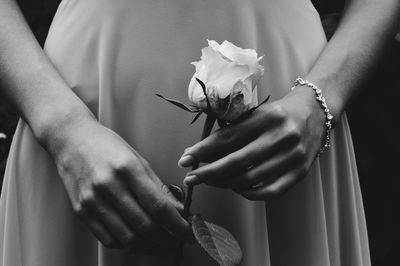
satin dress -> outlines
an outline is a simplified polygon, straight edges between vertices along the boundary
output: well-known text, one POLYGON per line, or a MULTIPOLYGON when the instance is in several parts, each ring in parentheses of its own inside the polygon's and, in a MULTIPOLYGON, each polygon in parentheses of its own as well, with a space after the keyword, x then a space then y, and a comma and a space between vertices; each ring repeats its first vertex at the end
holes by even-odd
MULTIPOLYGON (((207 39, 220 42, 227 40, 243 48, 255 49, 263 58, 265 73, 258 87, 258 95, 261 100, 270 95, 272 101, 287 95, 296 77, 305 75, 316 60, 327 43, 318 14, 309 0, 63 0, 56 13, 45 45, 45 51, 53 64, 75 93, 85 102, 101 123, 115 131, 142 155, 164 182, 180 184, 187 170, 177 168, 177 162, 184 149, 199 140, 203 119, 190 127, 193 116, 159 99, 154 93, 186 101, 188 84, 195 68, 189 63, 199 60, 202 48, 207 45, 207 39)), ((317 159, 307 177, 279 199, 266 202, 251 202, 230 191, 202 185, 195 189, 193 211, 201 213, 206 219, 229 229, 239 241, 244 253, 243 266, 370 266, 367 231, 352 142, 347 120, 344 115, 332 134, 332 147, 317 159)), ((21 120, 14 136, 2 190, 0 210, 0 266, 171 266, 173 255, 147 256, 122 250, 111 250, 103 247, 73 213, 68 197, 51 158, 35 139, 28 125, 21 120)), ((187 246, 184 253, 183 265, 192 266, 216 265, 199 246, 187 246)))

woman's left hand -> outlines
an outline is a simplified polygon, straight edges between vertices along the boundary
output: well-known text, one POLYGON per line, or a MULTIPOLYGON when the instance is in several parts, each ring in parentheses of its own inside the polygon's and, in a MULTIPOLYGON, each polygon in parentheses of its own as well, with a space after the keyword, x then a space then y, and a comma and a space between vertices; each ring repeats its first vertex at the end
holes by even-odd
POLYGON ((202 141, 185 150, 179 162, 180 167, 188 167, 198 162, 205 162, 209 163, 187 174, 184 182, 188 185, 196 185, 202 183, 218 187, 231 189, 250 200, 265 200, 279 196, 293 186, 307 174, 314 160, 325 137, 325 116, 320 104, 316 101, 314 92, 310 88, 299 87, 280 100, 260 106, 252 115, 242 121, 220 129, 202 141))

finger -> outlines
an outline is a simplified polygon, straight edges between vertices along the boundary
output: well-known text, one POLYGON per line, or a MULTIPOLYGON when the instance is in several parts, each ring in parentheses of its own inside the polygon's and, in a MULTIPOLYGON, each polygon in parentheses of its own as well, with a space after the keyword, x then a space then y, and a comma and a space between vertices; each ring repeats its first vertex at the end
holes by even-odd
POLYGON ((116 239, 111 235, 103 224, 97 220, 91 215, 86 212, 82 212, 78 214, 78 215, 88 228, 93 234, 105 247, 110 248, 116 248, 120 247, 120 245, 116 239))
POLYGON ((182 239, 186 236, 191 234, 192 231, 190 226, 186 220, 182 217, 177 209, 168 197, 163 193, 158 184, 157 184, 151 179, 142 165, 137 164, 134 166, 132 165, 125 174, 124 180, 126 180, 127 184, 136 197, 139 204, 155 221, 158 224, 176 237, 182 239))
POLYGON ((273 199, 283 194, 301 180, 305 175, 297 170, 291 171, 282 176, 278 178, 273 182, 269 184, 263 185, 255 188, 237 191, 236 192, 240 194, 244 197, 250 200, 266 200, 273 199))
POLYGON ((129 146, 131 150, 135 155, 143 167, 144 170, 148 176, 160 189, 167 197, 178 211, 179 213, 183 213, 184 205, 176 199, 169 190, 167 186, 162 182, 154 172, 148 162, 138 153, 131 147, 129 146))
POLYGON ((162 192, 163 194, 167 196, 167 197, 178 211, 182 213, 184 208, 183 204, 176 199, 173 195, 169 189, 158 177, 154 172, 148 162, 142 157, 138 154, 137 154, 139 159, 141 162, 146 172, 149 177, 156 185, 162 192))
POLYGON ((197 162, 211 162, 237 150, 253 140, 260 134, 265 132, 283 122, 286 115, 282 109, 277 105, 272 105, 270 104, 256 110, 253 114, 246 119, 236 124, 232 124, 224 128, 222 128, 202 141, 187 149, 180 159, 178 165, 182 167, 188 167, 197 162))
POLYGON ((187 185, 196 185, 202 183, 212 185, 227 186, 232 178, 246 172, 251 168, 253 168, 262 162, 270 158, 276 153, 280 151, 286 150, 288 146, 279 131, 275 130, 267 134, 264 134, 255 140, 239 150, 232 153, 212 163, 203 166, 193 171, 188 173, 183 182, 187 185))
POLYGON ((91 200, 83 200, 83 208, 89 212, 93 216, 95 220, 99 221, 116 240, 124 247, 145 246, 149 248, 153 248, 155 246, 142 239, 126 224, 122 218, 114 208, 108 203, 100 197, 91 197, 91 200))
POLYGON ((110 199, 112 204, 119 214, 124 220, 127 225, 137 234, 142 238, 161 246, 166 247, 170 246, 172 242, 177 242, 177 240, 169 233, 161 227, 155 223, 136 201, 133 196, 131 192, 126 189, 123 185, 115 182, 108 185, 105 193, 110 199))
POLYGON ((211 162, 216 160, 242 147, 255 138, 257 133, 255 125, 246 120, 241 123, 228 126, 220 129, 215 132, 203 140, 197 143, 193 147, 187 148, 177 164, 181 167, 188 167, 197 162, 211 162))
POLYGON ((274 181, 277 177, 281 176, 290 171, 303 167, 305 159, 302 153, 298 147, 294 149, 290 149, 282 150, 269 159, 257 166, 240 175, 234 176, 229 179, 229 183, 225 184, 224 183, 225 187, 234 189, 235 190, 247 189, 255 186, 261 183, 265 185, 270 183, 274 181))

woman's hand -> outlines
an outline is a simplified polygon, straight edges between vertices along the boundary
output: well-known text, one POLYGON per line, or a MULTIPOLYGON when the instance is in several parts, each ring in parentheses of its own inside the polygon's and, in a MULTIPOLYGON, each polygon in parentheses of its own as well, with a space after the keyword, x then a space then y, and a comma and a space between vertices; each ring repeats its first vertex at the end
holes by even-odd
POLYGON ((191 234, 190 225, 181 217, 180 212, 183 208, 173 197, 167 188, 155 174, 145 160, 114 132, 104 127, 91 118, 82 120, 78 119, 73 119, 47 135, 46 143, 49 151, 55 159, 58 170, 70 198, 74 211, 104 245, 108 247, 129 248, 137 251, 150 252, 174 247, 178 242, 191 234))
POLYGON ((210 162, 188 174, 184 181, 187 185, 195 185, 203 183, 218 187, 231 189, 251 200, 265 200, 281 195, 306 175, 318 152, 324 138, 325 130, 324 126, 325 116, 311 89, 303 87, 299 87, 280 100, 260 106, 250 117, 239 123, 228 126, 217 131, 204 140, 185 150, 183 155, 179 162, 180 166, 187 167, 197 162, 210 162))

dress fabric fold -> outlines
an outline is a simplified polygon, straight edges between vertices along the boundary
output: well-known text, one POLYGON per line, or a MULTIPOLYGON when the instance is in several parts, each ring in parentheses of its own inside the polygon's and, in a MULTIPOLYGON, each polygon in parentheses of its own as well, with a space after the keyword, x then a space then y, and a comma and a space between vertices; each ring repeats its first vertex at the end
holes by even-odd
MULTIPOLYGON (((186 170, 177 167, 177 162, 184 149, 199 141, 203 120, 189 126, 193 116, 159 99, 155 94, 159 93, 165 96, 186 101, 188 84, 195 69, 189 63, 198 60, 207 39, 220 42, 227 40, 240 47, 255 49, 263 58, 265 73, 258 87, 258 97, 263 99, 270 95, 272 100, 280 99, 288 93, 295 78, 306 74, 326 45, 326 40, 318 14, 309 0, 145 0, 63 0, 58 8, 45 45, 45 51, 56 68, 74 92, 85 102, 101 123, 115 131, 146 159, 165 184, 181 184, 186 170)), ((200 213, 208 220, 223 226, 233 233, 241 245, 244 255, 243 266, 369 266, 370 262, 366 225, 354 154, 347 120, 344 115, 332 134, 332 147, 316 160, 308 176, 286 194, 276 200, 265 202, 249 201, 232 192, 201 185, 195 190, 193 210, 200 213)), ((14 137, 7 165, 0 206, 0 266, 172 266, 173 254, 150 257, 122 250, 107 250, 96 240, 74 214, 52 159, 36 141, 28 125, 21 119, 14 137)), ((183 265, 198 266, 216 265, 199 246, 187 246, 184 252, 183 265)))

